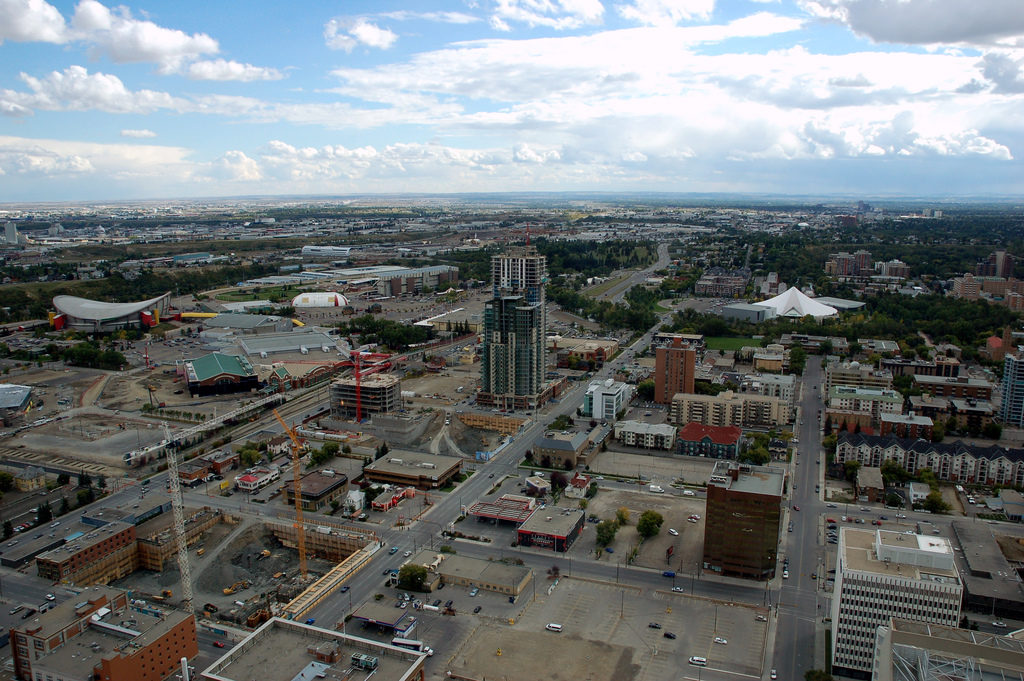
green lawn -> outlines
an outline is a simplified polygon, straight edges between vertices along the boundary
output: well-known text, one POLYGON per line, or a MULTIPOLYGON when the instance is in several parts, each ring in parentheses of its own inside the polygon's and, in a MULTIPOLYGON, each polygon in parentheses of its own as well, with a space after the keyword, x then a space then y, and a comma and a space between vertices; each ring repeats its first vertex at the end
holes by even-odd
POLYGON ((750 338, 718 337, 709 337, 705 339, 706 345, 709 350, 738 350, 745 346, 758 346, 757 342, 750 338))
POLYGON ((595 298, 602 295, 615 286, 628 278, 632 274, 626 274, 621 276, 608 279, 608 280, 592 287, 581 291, 586 295, 595 298))

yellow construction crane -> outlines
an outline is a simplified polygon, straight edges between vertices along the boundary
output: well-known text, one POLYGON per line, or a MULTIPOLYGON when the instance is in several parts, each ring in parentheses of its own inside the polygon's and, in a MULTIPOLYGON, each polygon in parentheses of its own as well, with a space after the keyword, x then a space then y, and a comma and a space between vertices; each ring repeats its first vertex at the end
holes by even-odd
POLYGON ((301 477, 300 452, 302 445, 293 428, 289 427, 274 408, 273 413, 292 442, 292 462, 294 482, 294 498, 296 514, 295 526, 297 535, 297 546, 299 557, 300 574, 304 580, 307 576, 307 568, 304 527, 301 497, 301 477))

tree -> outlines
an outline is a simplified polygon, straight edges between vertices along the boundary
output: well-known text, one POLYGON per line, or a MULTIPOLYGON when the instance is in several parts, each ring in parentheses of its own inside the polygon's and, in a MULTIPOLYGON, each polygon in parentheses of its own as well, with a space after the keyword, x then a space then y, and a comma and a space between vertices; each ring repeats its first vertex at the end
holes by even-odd
POLYGON ((795 347, 790 350, 789 364, 790 372, 802 376, 806 363, 807 352, 801 347, 795 347))
POLYGON ((568 484, 568 478, 564 473, 558 472, 553 472, 550 479, 553 492, 554 491, 558 491, 566 488, 568 484))
POLYGON ((77 502, 79 507, 89 504, 94 500, 95 494, 92 488, 88 486, 88 488, 78 490, 77 495, 77 502))
POLYGON ((640 382, 636 387, 636 392, 639 398, 644 401, 650 401, 654 399, 655 387, 655 381, 652 379, 648 379, 640 382))
POLYGON ((57 481, 58 485, 62 486, 69 484, 70 480, 70 475, 65 472, 58 474, 57 481))
POLYGON ((624 526, 629 524, 629 520, 630 514, 628 508, 624 507, 621 507, 616 510, 615 520, 618 526, 624 526))
POLYGON ((927 496, 923 504, 925 509, 933 513, 942 513, 948 511, 950 507, 942 498, 941 492, 937 491, 932 491, 927 496))
POLYGON ((598 482, 591 482, 588 487, 586 493, 586 498, 593 498, 598 492, 598 482))
POLYGON ((637 532, 645 539, 655 536, 659 532, 664 520, 661 514, 652 510, 646 510, 641 514, 637 524, 637 532))
POLYGON ((14 488, 14 477, 11 473, 4 471, 0 471, 0 492, 7 492, 14 488))
POLYGON ((70 512, 71 508, 67 498, 62 496, 61 500, 61 504, 58 513, 59 515, 63 515, 70 512))
POLYGON ((815 669, 805 671, 804 677, 804 681, 833 681, 832 675, 823 670, 815 669))
POLYGON ((262 459, 262 454, 254 443, 248 441, 239 451, 239 455, 240 465, 244 468, 249 468, 253 466, 262 459))
POLYGON ((398 585, 402 588, 415 591, 421 591, 427 578, 427 570, 424 566, 412 563, 407 563, 399 569, 398 585))
POLYGON ((619 527, 618 523, 613 520, 606 520, 597 524, 596 529, 596 541, 597 545, 603 547, 607 546, 613 542, 619 527))
POLYGON ((560 576, 560 567, 556 564, 547 570, 547 575, 552 579, 558 579, 560 576))
POLYGON ((3 535, 4 539, 7 539, 14 535, 13 526, 11 521, 7 520, 3 524, 3 535))
POLYGON ((53 518, 53 512, 49 503, 44 501, 45 502, 40 503, 36 510, 39 524, 50 522, 53 518))
POLYGON ((984 425, 982 429, 982 434, 985 438, 990 439, 997 440, 1001 438, 1002 430, 1002 425, 991 422, 984 425))
POLYGON ((92 480, 90 476, 84 471, 78 474, 78 486, 85 488, 91 488, 92 484, 92 480))
POLYGON ((105 490, 107 486, 106 478, 104 476, 100 476, 97 481, 97 485, 100 490, 105 490))
POLYGON ((860 461, 848 461, 844 463, 844 475, 846 480, 850 482, 855 482, 861 465, 860 461))
POLYGON ((890 493, 886 495, 885 502, 886 506, 895 507, 902 507, 904 502, 903 498, 899 495, 895 493, 890 493))

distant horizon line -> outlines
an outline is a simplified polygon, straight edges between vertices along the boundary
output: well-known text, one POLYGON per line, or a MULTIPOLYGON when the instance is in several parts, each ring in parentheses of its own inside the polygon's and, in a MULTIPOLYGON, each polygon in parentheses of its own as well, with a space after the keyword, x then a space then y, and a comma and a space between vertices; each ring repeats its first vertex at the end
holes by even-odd
POLYGON ((130 205, 179 202, 198 203, 219 203, 243 201, 262 202, 285 201, 325 201, 351 203, 362 200, 460 199, 479 201, 489 198, 525 198, 569 200, 576 198, 619 200, 642 198, 683 198, 693 200, 754 200, 763 202, 796 201, 809 204, 836 201, 853 202, 973 204, 993 203, 1001 205, 1024 204, 1024 196, 1003 194, 923 195, 901 194, 741 192, 685 192, 650 190, 646 191, 578 190, 574 191, 554 190, 526 190, 502 192, 487 191, 475 192, 370 192, 335 194, 241 194, 237 195, 148 198, 43 200, 10 202, 0 202, 0 209, 21 209, 44 206, 130 205))

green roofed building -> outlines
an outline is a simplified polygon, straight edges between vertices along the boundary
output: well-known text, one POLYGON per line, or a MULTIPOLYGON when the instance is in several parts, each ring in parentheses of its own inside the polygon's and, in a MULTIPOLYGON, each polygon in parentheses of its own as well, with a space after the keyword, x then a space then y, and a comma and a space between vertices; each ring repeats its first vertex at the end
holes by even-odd
POLYGON ((215 353, 211 353, 205 356, 185 362, 185 370, 189 391, 192 396, 222 394, 255 390, 259 388, 259 380, 253 367, 246 357, 215 353))

